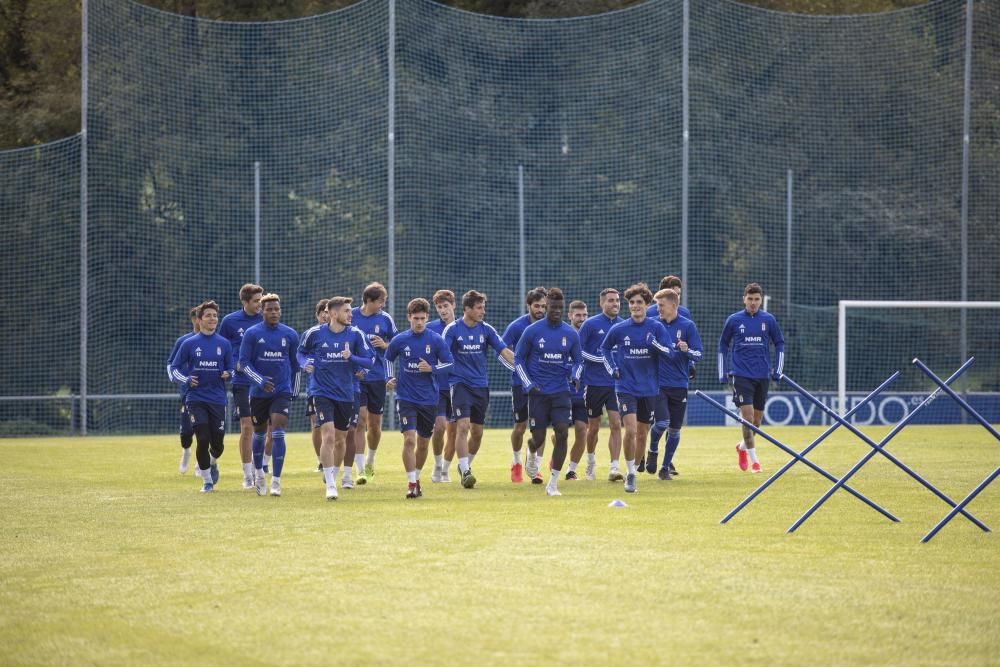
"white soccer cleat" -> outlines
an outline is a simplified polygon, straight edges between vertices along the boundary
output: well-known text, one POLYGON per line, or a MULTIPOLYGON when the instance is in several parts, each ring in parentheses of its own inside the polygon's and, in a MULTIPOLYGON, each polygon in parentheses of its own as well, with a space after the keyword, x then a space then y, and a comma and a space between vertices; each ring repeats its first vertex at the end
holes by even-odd
POLYGON ((279 480, 272 479, 270 487, 270 495, 280 497, 281 495, 281 488, 279 480))
POLYGON ((586 480, 591 481, 596 481, 596 463, 588 463, 586 467, 585 474, 586 480))
POLYGON ((260 470, 256 475, 254 482, 254 487, 258 496, 263 496, 267 495, 267 490, 266 485, 265 474, 260 470))
POLYGON ((183 475, 187 473, 189 468, 190 454, 190 449, 182 449, 182 452, 179 467, 179 473, 183 475))
POLYGON ((333 501, 337 500, 339 495, 336 486, 327 486, 326 493, 326 499, 329 501, 333 501))
POLYGON ((442 469, 439 482, 444 483, 451 483, 450 474, 448 469, 442 469))
POLYGON ((348 477, 343 477, 341 483, 343 489, 347 490, 354 489, 354 484, 352 478, 348 477))
POLYGON ((560 496, 562 495, 558 488, 552 485, 546 485, 546 494, 549 496, 560 496))
POLYGON ((244 477, 242 487, 244 490, 248 489, 255 488, 255 484, 253 478, 248 477, 244 477))
POLYGON ((439 466, 435 463, 431 477, 431 481, 434 483, 439 483, 442 481, 441 476, 441 471, 439 466))
POLYGON ((524 467, 525 473, 528 479, 534 479, 538 474, 539 468, 534 455, 529 454, 524 467))

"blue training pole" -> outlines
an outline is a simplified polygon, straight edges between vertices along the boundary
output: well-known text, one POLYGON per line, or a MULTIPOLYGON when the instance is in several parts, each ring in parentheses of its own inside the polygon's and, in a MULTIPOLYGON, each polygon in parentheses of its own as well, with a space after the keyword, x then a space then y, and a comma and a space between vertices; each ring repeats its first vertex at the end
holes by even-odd
MULTIPOLYGON (((723 518, 720 523, 725 524, 786 472, 820 444, 842 425, 835 422, 824 432, 794 458, 786 463, 745 499, 740 503, 723 518)), ((850 417, 877 396, 902 374, 897 371, 869 394, 845 415, 845 419, 850 417)), ((899 519, 851 488, 845 485, 845 489, 893 521, 898 523, 899 519)), ((828 479, 835 481, 832 475, 828 479)))
MULTIPOLYGON (((818 407, 844 426, 873 449, 864 456, 839 480, 804 514, 786 532, 793 532, 823 504, 876 454, 880 453, 951 507, 957 504, 897 458, 883 448, 925 407, 937 396, 939 390, 936 390, 926 397, 913 411, 897 424, 883 440, 877 444, 866 435, 818 400, 792 380, 788 380, 789 384, 818 407)), ((962 515, 986 532, 991 530, 967 511, 961 510, 962 515)), ((946 381, 949 384, 966 372, 973 361, 969 360, 946 381)))
POLYGON ((926 535, 921 539, 921 543, 926 543, 931 539, 948 523, 970 503, 977 495, 994 481, 1000 474, 1000 468, 997 468, 993 473, 984 480, 964 499, 954 508, 926 535))
MULTIPOLYGON (((745 425, 789 455, 793 457, 794 461, 800 461, 829 480, 836 482, 837 478, 822 468, 788 447, 751 423, 747 422, 739 415, 698 390, 694 393, 699 396, 732 418, 745 425)), ((850 487, 845 486, 845 490, 894 521, 899 521, 894 516, 850 487)), ((724 519, 721 523, 726 523, 724 519)))

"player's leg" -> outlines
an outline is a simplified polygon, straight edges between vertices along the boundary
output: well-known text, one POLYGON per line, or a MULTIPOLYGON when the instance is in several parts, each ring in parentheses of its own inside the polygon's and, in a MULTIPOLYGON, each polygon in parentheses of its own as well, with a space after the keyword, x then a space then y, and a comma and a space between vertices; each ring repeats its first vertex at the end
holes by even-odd
POLYGON ((624 428, 623 449, 626 466, 625 484, 624 488, 627 493, 635 492, 635 467, 637 419, 637 397, 621 394, 617 397, 622 416, 622 420, 624 428))
POLYGON ((195 454, 203 484, 202 492, 210 492, 214 490, 214 485, 218 479, 217 466, 213 475, 210 450, 211 436, 211 426, 208 418, 206 404, 198 402, 188 403, 188 408, 195 440, 195 454))
POLYGON ((254 487, 254 470, 252 454, 252 439, 254 428, 251 413, 249 393, 249 387, 242 385, 234 385, 231 390, 233 399, 235 416, 239 423, 240 429, 239 445, 241 462, 244 474, 243 489, 249 489, 254 487))
POLYGON ((346 438, 344 461, 344 479, 350 483, 346 488, 353 488, 354 482, 350 482, 351 470, 357 473, 356 482, 359 486, 367 483, 367 478, 364 474, 365 435, 361 420, 361 393, 355 393, 353 408, 346 438))
MULTIPOLYGON (((511 473, 511 483, 519 483, 523 482, 525 463, 522 458, 523 442, 528 426, 528 399, 521 386, 513 385, 511 388, 512 414, 514 422, 510 438, 512 452, 511 473)), ((537 474, 537 465, 529 458, 527 464, 529 471, 534 467, 537 474)), ((533 476, 529 472, 529 477, 533 476)))
POLYGON ((254 470, 254 486, 257 494, 261 496, 266 495, 266 475, 263 469, 263 461, 270 409, 271 397, 251 399, 251 410, 254 429, 252 440, 252 450, 254 470))
POLYGON ((320 460, 320 451, 322 440, 320 432, 315 417, 314 397, 308 397, 306 413, 309 419, 311 439, 317 460, 317 471, 322 472, 322 464, 320 460))
POLYGON ((273 448, 272 426, 269 424, 267 429, 265 441, 263 464, 263 471, 268 474, 272 456, 273 448))
POLYGON ((269 423, 269 430, 271 434, 273 443, 272 454, 272 477, 270 489, 271 495, 281 496, 281 486, 280 482, 287 449, 285 440, 288 421, 288 414, 290 410, 290 396, 280 396, 273 401, 270 408, 269 423))
MULTIPOLYGON (((640 410, 637 412, 635 441, 637 454, 642 453, 645 449, 646 439, 648 435, 653 418, 653 407, 655 404, 656 397, 654 396, 640 398, 640 410)), ((643 458, 637 456, 635 462, 637 471, 641 470, 644 463, 643 458)))
MULTIPOLYGON (((767 396, 769 383, 768 380, 759 380, 755 382, 755 387, 753 401, 752 423, 759 428, 762 423, 767 396)), ((755 439, 753 437, 747 445, 747 454, 750 461, 750 469, 752 473, 760 473, 762 470, 757 454, 755 446, 755 439)))
POLYGON ((185 403, 181 402, 179 414, 179 435, 182 451, 179 466, 179 473, 183 475, 188 471, 192 445, 194 441, 194 433, 192 424, 185 403))
POLYGON ((748 450, 754 448, 754 432, 745 424, 754 422, 754 411, 753 398, 755 389, 751 380, 734 375, 731 380, 733 391, 733 401, 745 423, 741 425, 741 439, 736 446, 738 457, 738 465, 741 470, 745 471, 749 469, 749 459, 748 450))
POLYGON ((384 382, 372 382, 370 383, 362 383, 363 391, 368 393, 367 402, 367 441, 368 451, 365 462, 365 475, 370 478, 375 475, 375 459, 382 432, 382 417, 386 400, 386 387, 384 382))
POLYGON ((402 460, 407 477, 408 486, 406 495, 407 499, 417 499, 416 468, 416 443, 417 437, 416 406, 406 401, 397 401, 396 406, 399 425, 403 440, 402 447, 402 460))
POLYGON ((572 404, 572 419, 574 434, 574 439, 570 455, 570 461, 566 475, 566 480, 574 480, 578 479, 576 470, 583 457, 584 450, 586 449, 587 433, 587 424, 588 414, 586 406, 583 400, 574 400, 572 404))
POLYGON ((687 405, 687 389, 678 388, 668 390, 669 396, 668 404, 669 420, 663 462, 659 475, 660 480, 668 480, 676 474, 673 461, 680 442, 681 433, 687 405))
POLYGON ((572 418, 572 400, 569 394, 555 396, 550 398, 546 418, 546 423, 551 423, 554 433, 554 442, 552 450, 552 466, 549 480, 545 490, 548 496, 557 496, 561 495, 556 486, 567 455, 569 424, 572 418))
POLYGON ((649 445, 646 457, 645 471, 651 474, 657 473, 660 440, 667 429, 669 421, 669 400, 666 388, 661 388, 657 395, 654 410, 654 421, 649 431, 649 445))

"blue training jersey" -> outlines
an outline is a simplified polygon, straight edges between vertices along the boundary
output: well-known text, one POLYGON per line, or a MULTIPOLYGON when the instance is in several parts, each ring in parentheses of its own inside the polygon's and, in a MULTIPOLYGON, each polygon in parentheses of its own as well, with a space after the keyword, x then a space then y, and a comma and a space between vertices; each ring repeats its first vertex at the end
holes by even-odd
POLYGON ((178 385, 179 393, 182 401, 187 391, 187 384, 178 381, 173 375, 173 365, 182 343, 191 337, 198 334, 196 332, 190 332, 181 336, 176 340, 168 358, 166 367, 169 380, 178 385))
POLYGON ((760 310, 752 316, 746 309, 728 316, 719 340, 718 357, 719 382, 725 382, 727 374, 727 357, 731 351, 731 367, 728 372, 733 375, 753 379, 766 379, 771 377, 773 367, 775 375, 783 371, 784 357, 784 339, 774 316, 767 312, 760 310), (768 344, 773 344, 775 349, 775 359, 772 367, 768 344))
POLYGON ((436 405, 439 401, 441 385, 438 379, 443 377, 445 382, 453 362, 452 355, 443 337, 435 332, 426 330, 418 334, 411 329, 396 335, 387 348, 385 357, 389 364, 390 377, 394 377, 392 364, 398 357, 400 369, 397 378, 396 394, 398 399, 421 405, 436 405), (426 361, 432 368, 431 372, 424 372, 419 369, 420 360, 426 361))
POLYGON ((306 331, 297 349, 299 366, 312 365, 313 369, 309 379, 309 391, 311 396, 321 396, 335 401, 353 402, 356 382, 355 373, 358 368, 371 368, 375 359, 374 353, 368 345, 366 336, 357 328, 350 326, 339 332, 334 332, 327 324, 320 324, 306 331), (342 353, 346 349, 350 351, 351 356, 345 360, 342 353))
MULTIPOLYGON (((533 323, 529 314, 526 313, 513 321, 508 325, 503 334, 502 338, 507 347, 514 351, 518 343, 526 328, 533 323)), ((512 372, 511 381, 511 386, 521 386, 522 383, 515 369, 507 364, 502 358, 498 358, 505 367, 509 367, 512 372)))
POLYGON ((185 403, 201 402, 225 405, 227 400, 225 381, 222 377, 223 372, 229 372, 231 378, 236 367, 233 352, 229 341, 217 333, 209 334, 198 333, 190 335, 182 342, 172 365, 172 376, 178 382, 187 387, 185 403), (197 387, 190 387, 191 376, 197 376, 197 387))
POLYGON ((298 335, 294 330, 280 322, 272 328, 263 322, 245 331, 239 355, 240 365, 244 373, 251 380, 250 397, 267 397, 285 394, 292 395, 294 375, 300 371, 296 353, 299 344, 298 335), (273 390, 269 393, 264 391, 263 386, 268 380, 273 384, 273 390))
POLYGON ((387 364, 384 357, 384 351, 377 348, 371 341, 376 337, 381 337, 387 344, 398 333, 395 323, 389 314, 381 310, 369 316, 362 313, 360 307, 353 307, 352 312, 352 325, 362 331, 367 337, 371 348, 375 356, 376 362, 363 380, 365 382, 385 382, 388 376, 387 364))
MULTIPOLYGON (((262 322, 264 318, 260 312, 249 317, 241 307, 241 309, 226 315, 219 326, 217 333, 227 339, 230 343, 237 360, 239 356, 243 337, 246 330, 262 322)), ((238 365, 236 374, 231 382, 235 386, 247 386, 251 384, 238 365)))
POLYGON ((612 375, 616 375, 615 392, 637 396, 654 396, 658 394, 658 355, 669 356, 671 343, 667 338, 667 331, 659 321, 646 317, 638 324, 631 318, 615 325, 609 330, 601 346, 601 352, 607 369, 612 375), (617 355, 611 353, 617 346, 618 350, 617 355))
POLYGON ((691 365, 701 360, 703 356, 703 348, 699 333, 695 325, 690 319, 677 315, 673 321, 659 320, 666 330, 673 352, 670 357, 660 355, 658 366, 658 384, 660 388, 687 388, 689 383, 689 369, 691 365), (682 340, 687 343, 688 349, 685 353, 678 349, 677 344, 682 340))
POLYGON ((581 384, 585 386, 606 387, 614 386, 614 380, 604 364, 604 359, 601 353, 600 348, 608 331, 616 324, 624 321, 622 317, 609 318, 602 312, 588 318, 583 324, 579 332, 582 356, 584 361, 581 384))
POLYGON ((492 326, 484 322, 480 322, 470 327, 461 319, 457 319, 445 328, 444 340, 453 358, 454 365, 450 369, 448 381, 451 387, 461 383, 473 388, 484 388, 490 386, 487 371, 487 350, 491 346, 498 354, 508 346, 492 326))
POLYGON ((526 392, 535 386, 541 394, 556 394, 570 391, 569 382, 582 360, 579 335, 573 327, 564 321, 554 325, 545 318, 528 326, 519 340, 515 352, 515 362, 516 372, 526 392))

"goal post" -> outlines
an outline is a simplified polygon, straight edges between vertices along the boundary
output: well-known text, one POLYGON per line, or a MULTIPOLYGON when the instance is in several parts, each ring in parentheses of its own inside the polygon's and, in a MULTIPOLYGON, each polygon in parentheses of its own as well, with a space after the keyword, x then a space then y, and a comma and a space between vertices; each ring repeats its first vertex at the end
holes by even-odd
MULTIPOLYGON (((939 301, 917 300, 839 300, 838 305, 838 411, 843 416, 847 411, 847 317, 849 309, 924 309, 930 311, 944 310, 995 309, 1000 315, 1000 301, 939 301)), ((963 343, 962 348, 964 357, 966 350, 963 343)), ((964 341, 965 332, 963 327, 962 336, 964 341)), ((964 358, 959 363, 965 362, 964 358)))

